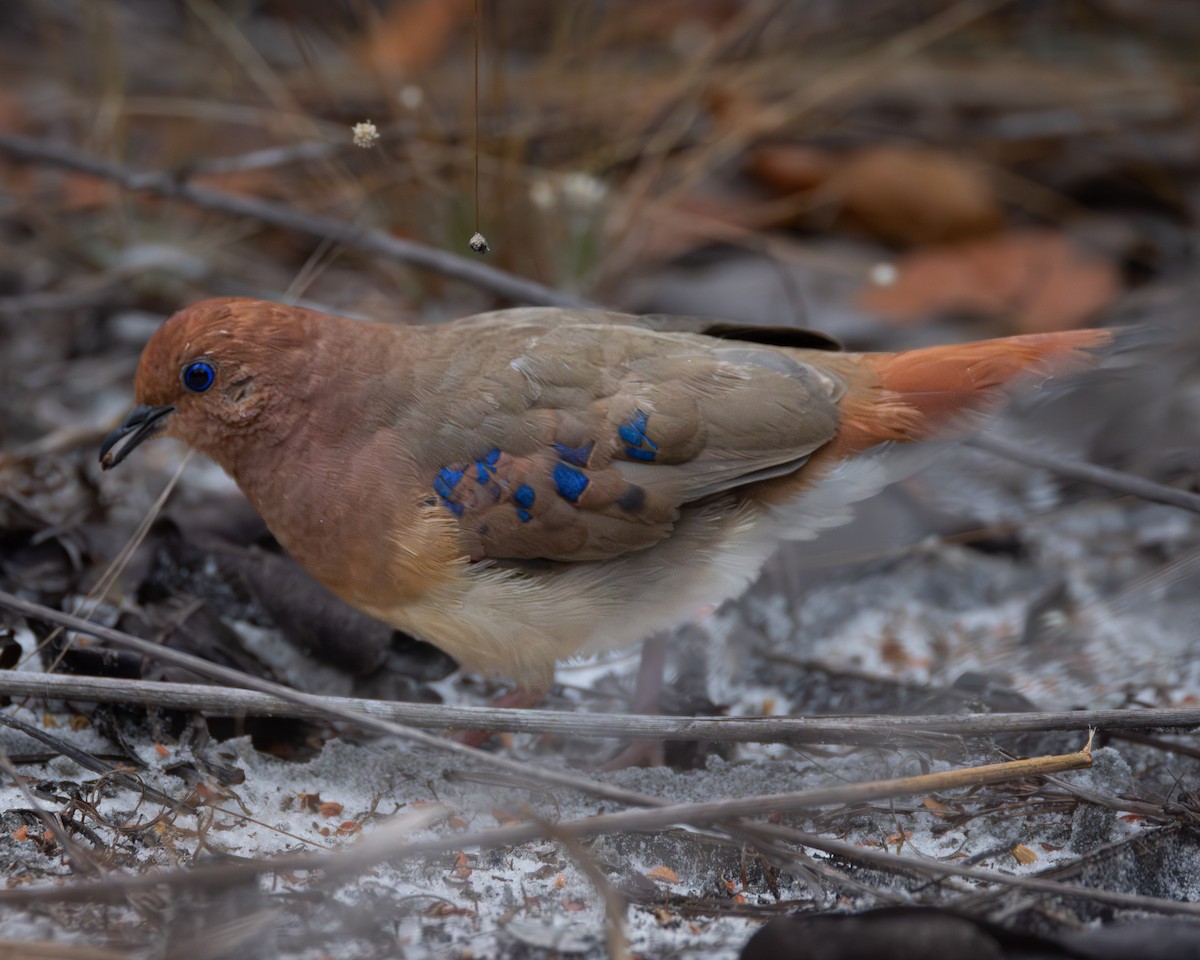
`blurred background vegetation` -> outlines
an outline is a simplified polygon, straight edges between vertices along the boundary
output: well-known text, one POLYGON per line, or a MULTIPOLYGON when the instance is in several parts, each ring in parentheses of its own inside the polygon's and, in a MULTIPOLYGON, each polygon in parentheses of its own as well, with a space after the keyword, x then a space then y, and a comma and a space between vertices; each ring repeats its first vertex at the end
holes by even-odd
MULTIPOLYGON (((824 327, 853 341, 876 342, 939 317, 975 321, 974 334, 1069 327, 1092 320, 1133 285, 1189 268, 1196 207, 1196 94, 1200 7, 1175 2, 943 0, 571 2, 441 0, 249 2, 130 0, 13 0, 0 8, 0 130, 75 147, 136 171, 152 170, 230 194, 268 200, 469 256, 465 242, 475 228, 475 128, 478 109, 479 225, 492 246, 489 264, 614 307, 679 310, 824 327), (355 148, 350 128, 369 118, 381 133, 373 149, 355 148), (480 42, 478 104, 474 96, 474 44, 480 42)), ((334 309, 396 319, 466 312, 495 302, 462 284, 330 241, 137 191, 51 165, 0 160, 3 211, 1 294, 70 293, 83 308, 105 303, 165 313, 198 296, 225 293, 305 299, 334 309)))
MULTIPOLYGON (((823 329, 853 348, 873 349, 1118 322, 1149 329, 1137 361, 1101 371, 1065 400, 1020 409, 1003 427, 1055 450, 1196 490, 1200 482, 1200 342, 1195 319, 1200 209, 1200 3, 1183 0, 41 0, 0 1, 0 588, 75 610, 157 498, 181 454, 169 443, 138 452, 140 467, 98 480, 97 445, 128 407, 138 352, 165 315, 201 297, 235 295, 285 300, 370 319, 418 323, 524 303, 574 303, 823 329), (467 248, 477 228, 492 247, 483 260, 467 248), (359 147, 352 131, 370 121, 379 138, 359 147)), ((1199 535, 1191 516, 1062 483, 1051 473, 960 446, 922 476, 863 505, 858 525, 782 555, 729 621, 730 656, 707 633, 678 657, 676 712, 817 713, 1195 705, 1200 679, 1195 653, 1199 535), (692 695, 686 667, 709 668, 696 649, 709 652, 719 705, 692 695)), ((306 688, 400 699, 484 699, 486 685, 440 683, 454 668, 334 610, 314 628, 311 581, 296 578, 229 484, 198 460, 99 614, 106 623, 306 688), (337 672, 268 657, 228 627, 238 621, 272 629, 337 672)), ((62 641, 5 613, 0 646, 43 641, 42 667, 160 678, 145 662, 62 641)), ((1194 900, 1195 852, 1168 823, 1132 890, 1194 900), (1176 870, 1161 866, 1176 848, 1193 857, 1176 870)), ((866 817, 837 810, 813 828, 885 849, 908 838, 898 820, 944 829, 932 807, 866 817)), ((1149 749, 1131 762, 1145 797, 1193 796, 1194 747, 1163 758, 1149 749)), ((334 728, 267 729, 229 722, 214 737, 248 731, 279 756, 312 757, 334 728)), ((704 856, 690 865, 702 913, 725 909, 746 854, 739 848, 715 896, 704 856)), ((624 705, 626 689, 571 678, 552 705, 624 705)), ((96 711, 94 725, 115 743, 160 744, 161 730, 96 711)), ((666 782, 717 797, 756 788, 709 771, 666 782)), ((686 942, 696 931, 658 913, 665 894, 650 883, 646 927, 686 942)), ((808 766, 813 777, 865 778, 858 753, 808 766)), ((998 855, 978 843, 970 856, 1002 859, 1035 821, 1020 809, 998 855)), ((274 821, 280 800, 253 770, 244 791, 274 821)), ((1043 844, 1043 857, 1068 847, 1073 799, 1043 844)), ((761 755, 763 777, 795 778, 781 752, 761 755)), ((758 922, 778 907, 763 886, 744 914, 758 922)), ((61 925, 91 935, 109 922, 82 912, 61 925)), ((569 747, 551 738, 523 748, 562 759, 569 747)), ((0 846, 24 843, 13 818, 0 821, 0 846)), ((130 869, 145 869, 151 839, 128 854, 130 869)), ((713 955, 731 956, 746 933, 739 927, 713 955)), ((139 903, 166 930, 179 919, 139 903)), ((298 779, 296 797, 321 797, 298 779)), ((73 734, 94 721, 71 714, 73 734)), ((60 871, 58 853, 37 868, 60 871)))

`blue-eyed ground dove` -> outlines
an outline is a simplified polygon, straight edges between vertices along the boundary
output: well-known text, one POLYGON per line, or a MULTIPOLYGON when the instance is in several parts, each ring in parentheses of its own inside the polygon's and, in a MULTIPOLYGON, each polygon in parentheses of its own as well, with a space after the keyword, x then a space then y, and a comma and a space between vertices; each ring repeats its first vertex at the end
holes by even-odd
POLYGON ((136 377, 136 408, 103 445, 102 462, 112 467, 150 435, 175 436, 213 459, 233 477, 284 547, 319 580, 355 607, 441 647, 468 666, 513 678, 528 691, 548 688, 556 662, 578 653, 627 644, 674 625, 742 591, 781 540, 806 538, 846 517, 848 505, 874 493, 892 479, 878 445, 927 439, 954 430, 965 415, 998 404, 1007 385, 1083 368, 1110 334, 1093 330, 1020 337, 888 354, 833 352, 654 329, 626 316, 555 309, 509 309, 434 327, 369 324, 260 300, 220 299, 200 302, 171 317, 146 345, 136 377))

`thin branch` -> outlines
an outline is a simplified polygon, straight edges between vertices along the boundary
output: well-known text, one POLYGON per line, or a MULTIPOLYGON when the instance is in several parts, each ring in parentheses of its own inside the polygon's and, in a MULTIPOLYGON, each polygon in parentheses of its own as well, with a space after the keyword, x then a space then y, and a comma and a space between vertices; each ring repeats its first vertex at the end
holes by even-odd
POLYGON ((34 795, 25 781, 14 767, 7 753, 0 749, 0 768, 11 777, 13 783, 24 797, 25 801, 54 836, 74 869, 91 877, 96 877, 102 873, 99 865, 74 839, 68 832, 60 820, 44 807, 34 795))
POLYGON ((944 861, 924 860, 913 857, 904 857, 848 842, 772 824, 756 825, 756 831, 766 836, 771 836, 891 872, 906 871, 934 878, 953 876, 1012 887, 1026 892, 1091 901, 1119 908, 1200 916, 1200 903, 1176 901, 1100 889, 1046 879, 1018 877, 974 867, 959 865, 944 861))
MULTIPOLYGON (((552 826, 550 836, 578 838, 623 832, 656 830, 679 824, 702 825, 744 816, 757 816, 890 797, 922 794, 951 788, 999 783, 1040 773, 1083 768, 1091 765, 1090 745, 1075 753, 894 779, 729 800, 667 804, 648 809, 633 809, 561 822, 552 826)), ((329 877, 353 874, 386 860, 432 855, 469 847, 511 846, 547 837, 547 827, 538 821, 413 843, 392 844, 390 835, 338 855, 310 853, 256 860, 252 862, 111 879, 104 883, 0 890, 0 905, 49 901, 95 901, 115 899, 135 890, 160 886, 193 886, 226 885, 254 874, 281 871, 321 870, 329 877)), ((1200 904, 1188 904, 1196 913, 1200 915, 1200 904)))
POLYGON ((196 160, 187 167, 187 174, 192 177, 223 175, 233 173, 269 169, 300 162, 326 159, 345 150, 345 144, 317 141, 301 141, 290 145, 269 147, 236 155, 196 160))
POLYGON ((115 297, 120 289, 120 282, 106 279, 99 285, 81 290, 34 292, 4 297, 0 297, 0 316, 18 316, 36 312, 55 312, 93 307, 115 297))
POLYGON ((140 172, 101 159, 68 146, 0 133, 0 151, 19 160, 44 162, 116 182, 127 189, 183 200, 198 206, 240 216, 250 217, 268 224, 335 241, 346 246, 409 263, 473 285, 509 299, 522 303, 589 309, 595 306, 587 300, 463 257, 373 229, 356 227, 337 219, 303 212, 285 205, 229 194, 186 182, 183 177, 161 172, 140 172))
POLYGON ((1063 477, 1101 487, 1119 493, 1200 513, 1200 495, 1168 486, 1123 472, 1081 461, 1040 452, 1025 445, 993 435, 975 437, 967 441, 968 445, 984 450, 997 456, 1047 470, 1063 477))
POLYGON ((0 606, 21 614, 104 640, 117 646, 231 685, 253 689, 291 703, 320 711, 325 717, 346 721, 452 755, 467 763, 490 767, 544 786, 564 788, 626 804, 642 805, 662 802, 656 798, 566 771, 546 768, 473 749, 463 744, 368 714, 243 672, 106 627, 0 591, 0 606))
POLYGON ((353 710, 369 716, 431 730, 485 729, 588 739, 703 740, 718 742, 772 742, 879 745, 918 738, 927 741, 1034 731, 1139 730, 1200 727, 1200 708, 1010 713, 968 715, 874 716, 837 718, 753 717, 698 718, 625 714, 589 714, 542 710, 414 703, 314 695, 307 695, 312 703, 300 703, 249 690, 208 685, 22 672, 0 672, 0 695, 104 703, 115 702, 192 711, 218 716, 267 716, 312 719, 329 718, 331 709, 353 710))

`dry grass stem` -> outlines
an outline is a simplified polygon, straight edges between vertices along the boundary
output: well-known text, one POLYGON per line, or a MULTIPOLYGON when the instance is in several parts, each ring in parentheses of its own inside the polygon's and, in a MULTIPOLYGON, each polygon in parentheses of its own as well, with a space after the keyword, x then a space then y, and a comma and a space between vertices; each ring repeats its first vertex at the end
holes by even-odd
POLYGON ((0 150, 17 159, 47 163, 116 182, 127 189, 183 200, 196 206, 260 220, 271 225, 334 241, 346 246, 425 268, 518 302, 573 308, 589 308, 595 306, 586 300, 457 255, 393 236, 378 229, 356 227, 337 219, 306 213, 285 205, 226 193, 193 184, 164 173, 134 171, 70 147, 0 133, 0 150))
POLYGON ((560 711, 415 703, 308 695, 305 704, 254 691, 207 685, 16 672, 0 673, 0 695, 41 697, 45 699, 114 703, 134 703, 168 709, 190 710, 214 716, 269 716, 314 719, 332 719, 338 710, 354 710, 370 716, 432 730, 483 729, 595 739, 621 738, 729 742, 774 742, 880 745, 918 740, 927 743, 967 737, 1039 731, 1186 729, 1200 727, 1200 708, 894 716, 827 718, 769 717, 681 717, 623 714, 564 713, 560 711))

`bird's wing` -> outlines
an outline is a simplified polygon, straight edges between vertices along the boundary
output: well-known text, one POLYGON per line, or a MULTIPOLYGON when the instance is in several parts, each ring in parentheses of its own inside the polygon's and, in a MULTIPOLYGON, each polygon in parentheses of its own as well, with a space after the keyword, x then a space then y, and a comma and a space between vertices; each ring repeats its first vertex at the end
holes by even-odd
POLYGON ((409 451, 429 478, 430 494, 458 520, 461 541, 472 558, 587 560, 611 557, 649 547, 669 534, 682 506, 729 489, 796 470, 836 433, 842 381, 774 347, 600 322, 595 316, 523 310, 472 318, 437 330, 424 368, 431 378, 405 417, 409 451))

